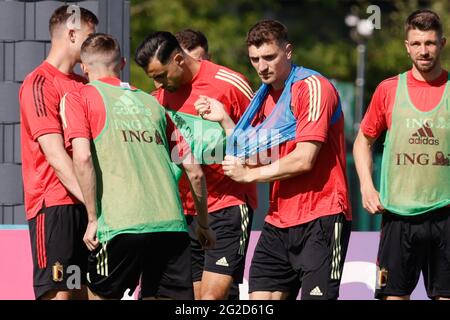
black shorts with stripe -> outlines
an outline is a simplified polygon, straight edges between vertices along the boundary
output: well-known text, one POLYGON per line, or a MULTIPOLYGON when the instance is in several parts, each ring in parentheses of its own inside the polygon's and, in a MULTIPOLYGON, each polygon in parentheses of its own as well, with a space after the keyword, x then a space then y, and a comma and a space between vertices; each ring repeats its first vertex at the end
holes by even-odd
POLYGON ((281 228, 265 223, 256 247, 251 264, 249 282, 249 292, 261 291, 270 292, 278 291, 290 294, 287 299, 296 299, 300 289, 302 290, 301 298, 312 300, 338 299, 339 294, 339 287, 351 229, 351 221, 346 221, 343 213, 321 217, 304 224, 287 228, 281 228))
POLYGON ((402 216, 387 212, 383 213, 377 264, 377 277, 375 297, 381 299, 386 296, 403 296, 411 294, 419 281, 420 273, 423 273, 426 290, 429 298, 444 297, 450 298, 450 207, 444 207, 427 213, 415 216, 402 216))
POLYGON ((89 252, 83 240, 87 225, 87 214, 84 205, 61 205, 43 208, 34 218, 28 221, 29 227, 32 253, 33 267, 33 283, 36 299, 40 298, 49 291, 54 290, 59 291, 71 289, 78 289, 78 284, 82 285, 86 284, 87 259, 89 252), (76 280, 74 277, 80 277, 76 280))
POLYGON ((121 299, 128 288, 130 290, 129 294, 133 293, 140 280, 140 296, 145 299, 150 297, 189 300, 194 298, 191 274, 190 247, 188 232, 155 232, 151 233, 134 234, 126 233, 117 235, 110 240, 100 245, 89 255, 88 272, 88 286, 91 291, 104 298, 115 299, 121 299))
POLYGON ((192 277, 194 282, 201 280, 203 271, 212 272, 232 276, 235 283, 242 283, 244 271, 246 254, 248 246, 253 216, 253 209, 245 204, 225 208, 209 214, 209 222, 211 229, 215 232, 216 240, 216 244, 213 249, 205 250, 204 251, 196 236, 197 220, 196 216, 186 216, 189 228, 189 233, 191 241, 192 259, 192 277))

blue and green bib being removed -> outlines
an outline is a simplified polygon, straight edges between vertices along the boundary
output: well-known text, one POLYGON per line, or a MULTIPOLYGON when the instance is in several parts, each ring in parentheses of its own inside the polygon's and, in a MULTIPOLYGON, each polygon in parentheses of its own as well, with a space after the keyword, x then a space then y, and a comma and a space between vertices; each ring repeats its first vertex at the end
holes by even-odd
POLYGON ((193 154, 198 162, 202 164, 220 164, 224 157, 226 138, 225 133, 219 123, 205 120, 199 116, 172 110, 166 108, 166 111, 173 121, 175 125, 181 133, 186 141, 189 145, 193 154))
MULTIPOLYGON (((226 154, 235 156, 241 158, 246 158, 272 148, 285 142, 295 138, 297 120, 294 115, 291 108, 291 90, 293 84, 314 75, 322 76, 316 71, 293 65, 291 71, 285 83, 284 89, 276 105, 270 115, 261 123, 255 126, 250 125, 260 109, 269 92, 271 86, 263 83, 256 93, 249 106, 241 118, 227 141, 226 154)), ((337 122, 342 115, 341 102, 332 117, 331 124, 337 122)))
MULTIPOLYGON (((270 85, 262 84, 230 136, 226 139, 224 131, 218 123, 205 120, 199 116, 168 110, 166 110, 190 146, 197 161, 203 164, 221 163, 225 154, 244 158, 266 150, 295 138, 297 121, 291 109, 291 88, 294 83, 305 79, 313 75, 321 75, 317 72, 306 68, 293 65, 289 76, 285 83, 285 87, 272 113, 260 124, 254 127, 250 124, 261 107, 270 89, 270 85)), ((342 115, 341 103, 338 107, 332 117, 331 123, 334 124, 342 115)))

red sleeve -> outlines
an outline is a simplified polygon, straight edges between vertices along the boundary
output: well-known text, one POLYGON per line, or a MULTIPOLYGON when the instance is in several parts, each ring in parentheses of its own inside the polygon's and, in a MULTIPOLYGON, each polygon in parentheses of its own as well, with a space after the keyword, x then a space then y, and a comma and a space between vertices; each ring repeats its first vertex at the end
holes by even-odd
POLYGON ((65 95, 62 101, 61 106, 61 116, 64 128, 64 133, 65 143, 67 147, 71 144, 71 140, 75 138, 83 138, 92 139, 92 133, 90 123, 87 114, 88 114, 87 109, 88 108, 86 100, 83 96, 79 90, 68 93, 65 95))
POLYGON ((191 150, 187 142, 184 138, 181 133, 175 125, 169 115, 165 112, 166 120, 166 134, 168 141, 169 151, 172 161, 178 164, 183 160, 186 156, 191 154, 191 150))
POLYGON ((337 91, 333 86, 326 78, 318 76, 312 76, 304 80, 295 83, 292 90, 293 94, 293 105, 297 119, 296 136, 296 142, 309 141, 327 142, 328 132, 332 117, 338 106, 339 99, 337 91))
POLYGON ((253 91, 250 86, 247 80, 241 76, 241 81, 237 82, 237 85, 231 85, 229 90, 225 93, 223 99, 229 103, 225 103, 225 108, 227 112, 236 124, 240 118, 243 114, 248 106, 253 96, 253 91))
POLYGON ((367 136, 372 138, 376 138, 388 128, 386 119, 388 107, 389 102, 387 98, 387 89, 385 83, 387 82, 382 82, 376 89, 372 97, 371 101, 362 121, 360 127, 362 132, 367 136))
POLYGON ((28 124, 31 136, 35 140, 44 134, 55 133, 63 133, 59 116, 59 108, 60 98, 51 81, 39 74, 35 74, 32 78, 25 80, 27 81, 22 87, 20 94, 20 102, 22 110, 22 121, 28 124))

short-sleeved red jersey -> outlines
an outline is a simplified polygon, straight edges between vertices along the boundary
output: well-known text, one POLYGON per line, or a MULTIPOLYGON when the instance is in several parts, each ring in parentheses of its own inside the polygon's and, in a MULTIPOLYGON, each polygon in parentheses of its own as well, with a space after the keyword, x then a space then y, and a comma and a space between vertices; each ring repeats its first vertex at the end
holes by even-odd
MULTIPOLYGON (((361 131, 369 137, 376 138, 391 126, 392 112, 394 104, 398 82, 398 75, 387 79, 380 83, 374 93, 367 111, 361 123, 361 131)), ((407 82, 408 92, 412 102, 418 109, 424 112, 430 111, 438 104, 441 99, 447 83, 448 75, 448 71, 443 71, 439 77, 432 82, 421 81, 414 78, 411 70, 407 72, 407 82)))
POLYGON ((37 140, 42 135, 54 133, 63 134, 59 112, 59 103, 64 94, 81 86, 86 82, 85 78, 75 74, 64 74, 49 63, 45 61, 26 77, 20 89, 19 94, 21 122, 22 170, 24 189, 26 217, 32 220, 43 206, 51 206, 77 203, 77 201, 62 184, 49 164, 37 140))
MULTIPOLYGON (((209 61, 203 60, 199 71, 190 83, 181 87, 175 92, 169 92, 161 88, 154 92, 154 95, 163 106, 170 109, 190 114, 197 115, 194 105, 195 101, 202 95, 208 96, 216 99, 223 103, 226 110, 235 123, 240 119, 254 94, 245 77, 238 73, 227 68, 213 63, 209 61)), ((201 165, 206 178, 208 194, 208 211, 213 212, 231 206, 247 203, 253 208, 257 207, 256 186, 253 184, 239 184, 223 174, 222 166, 219 164, 201 165)), ((184 209, 186 214, 195 214, 194 202, 189 190, 189 183, 184 175, 182 177, 179 184, 180 194, 184 209)))
MULTIPOLYGON (((336 123, 331 124, 332 117, 338 106, 339 97, 336 90, 326 78, 319 76, 312 76, 293 84, 291 101, 293 113, 297 120, 295 140, 289 141, 279 145, 278 158, 272 148, 271 153, 272 161, 285 156, 296 148, 298 142, 313 141, 322 142, 320 151, 312 170, 306 173, 284 180, 275 181, 270 184, 270 207, 265 221, 280 228, 289 227, 306 223, 320 217, 344 212, 347 219, 351 221, 351 214, 346 177, 346 159, 344 133, 344 120, 342 115, 336 123)), ((254 124, 258 123, 270 115, 282 92, 271 89, 254 124)))

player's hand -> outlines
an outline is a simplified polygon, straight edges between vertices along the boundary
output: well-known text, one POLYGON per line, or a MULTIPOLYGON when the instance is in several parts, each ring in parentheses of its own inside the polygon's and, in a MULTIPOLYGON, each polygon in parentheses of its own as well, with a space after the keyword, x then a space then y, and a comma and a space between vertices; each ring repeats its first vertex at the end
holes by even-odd
POLYGON ((203 249, 210 249, 214 248, 215 244, 215 234, 211 229, 209 226, 208 229, 204 228, 199 225, 197 225, 197 227, 196 231, 197 237, 203 249))
POLYGON ((245 161, 239 158, 233 156, 227 155, 224 159, 222 163, 222 168, 224 172, 225 175, 238 182, 250 182, 247 175, 250 169, 249 167, 245 165, 245 161))
POLYGON ((362 197, 362 204, 365 210, 366 209, 369 213, 374 214, 383 213, 385 210, 381 203, 379 193, 376 189, 370 186, 371 187, 365 187, 361 189, 362 197))
POLYGON ((95 250, 95 248, 97 248, 99 244, 99 242, 96 236, 97 230, 97 221, 89 221, 88 224, 83 240, 85 243, 88 249, 91 251, 95 250))
POLYGON ((200 95, 198 100, 193 104, 197 112, 203 119, 211 121, 220 122, 224 120, 228 115, 225 111, 223 104, 217 100, 206 96, 200 95))

